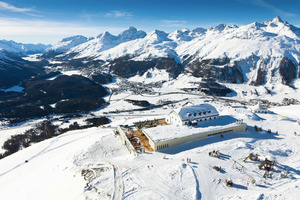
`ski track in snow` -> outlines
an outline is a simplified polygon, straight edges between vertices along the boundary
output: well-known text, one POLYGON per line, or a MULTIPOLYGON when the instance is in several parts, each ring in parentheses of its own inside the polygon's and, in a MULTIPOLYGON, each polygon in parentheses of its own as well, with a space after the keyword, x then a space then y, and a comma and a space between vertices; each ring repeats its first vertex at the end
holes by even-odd
POLYGON ((118 200, 122 199, 124 191, 124 184, 122 180, 122 175, 121 177, 120 171, 117 165, 110 163, 112 165, 114 173, 114 191, 112 199, 114 200, 118 200))
POLYGON ((199 176, 198 171, 197 173, 196 169, 194 169, 195 166, 188 164, 188 165, 192 171, 193 175, 195 179, 196 185, 196 190, 195 199, 199 200, 202 199, 202 195, 201 190, 204 185, 199 183, 201 179, 202 181, 203 177, 199 176))

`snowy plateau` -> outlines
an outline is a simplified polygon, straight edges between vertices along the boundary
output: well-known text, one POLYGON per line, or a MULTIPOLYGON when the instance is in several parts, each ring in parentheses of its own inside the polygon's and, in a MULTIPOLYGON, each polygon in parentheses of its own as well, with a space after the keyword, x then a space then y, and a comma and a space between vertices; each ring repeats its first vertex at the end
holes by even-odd
MULTIPOLYGON (((0 59, 12 68, 14 61, 19 61, 18 68, 34 64, 35 68, 28 73, 29 80, 8 84, 0 88, 0 108, 4 110, 9 106, 4 104, 8 99, 20 108, 28 106, 21 103, 30 97, 34 111, 47 114, 27 118, 14 124, 8 123, 11 112, 7 112, 7 117, 0 118, 0 154, 5 154, 4 143, 14 136, 21 135, 47 120, 62 130, 76 125, 77 129, 70 130, 41 141, 32 143, 26 148, 20 142, 18 151, 0 159, 0 200, 29 200, 103 200, 169 199, 183 200, 298 200, 300 195, 300 74, 299 70, 300 50, 300 29, 277 17, 262 23, 254 23, 240 27, 223 25, 211 28, 184 29, 169 33, 157 30, 147 33, 132 27, 115 36, 107 32, 101 34, 94 38, 88 38, 84 36, 72 36, 49 48, 45 46, 34 55, 22 52, 22 59, 0 54, 0 59), (147 151, 137 155, 131 154, 115 132, 118 125, 131 125, 137 122, 165 118, 174 110, 188 104, 192 105, 207 104, 214 106, 221 116, 242 121, 247 124, 247 131, 210 136, 153 152, 147 151), (104 99, 98 107, 82 112, 60 113, 52 111, 67 101, 76 102, 84 92, 91 96, 92 103, 97 98, 104 99), (106 116, 110 122, 103 125, 90 127, 86 119, 106 116), (258 168, 266 159, 274 162, 274 168, 266 175, 264 170, 258 168), (250 109, 259 103, 269 108, 267 113, 255 113, 250 109), (91 90, 74 90, 71 86, 86 87, 91 90), (258 159, 246 159, 251 153, 258 155, 258 159), (215 151, 220 152, 219 157, 209 156, 215 151), (61 91, 57 87, 63 84, 68 87, 61 91), (233 186, 225 185, 228 179, 232 180, 233 186), (148 102, 144 107, 134 102, 148 102), (57 95, 50 99, 47 93, 57 95), (35 100, 38 94, 43 100, 35 100)), ((88 98, 83 95, 80 99, 86 106, 88 98)), ((31 113, 31 107, 26 112, 31 113)))

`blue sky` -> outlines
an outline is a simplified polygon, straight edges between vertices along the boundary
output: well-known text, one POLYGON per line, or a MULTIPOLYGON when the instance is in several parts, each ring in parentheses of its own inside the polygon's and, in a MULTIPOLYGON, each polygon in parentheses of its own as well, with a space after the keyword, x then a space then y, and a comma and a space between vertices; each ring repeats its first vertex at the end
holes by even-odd
POLYGON ((18 42, 33 43, 48 43, 53 44, 65 37, 78 34, 84 35, 88 37, 92 36, 96 36, 100 33, 107 30, 114 34, 118 34, 123 30, 130 26, 134 26, 147 32, 157 29, 169 32, 179 29, 186 28, 193 29, 197 27, 206 27, 215 26, 221 23, 231 25, 235 24, 240 26, 254 22, 263 22, 276 16, 280 16, 284 20, 296 26, 300 26, 300 0, 194 0, 186 0, 182 1, 168 0, 153 0, 149 1, 135 0, 47 0, 0 0, 0 39, 11 39, 18 42))

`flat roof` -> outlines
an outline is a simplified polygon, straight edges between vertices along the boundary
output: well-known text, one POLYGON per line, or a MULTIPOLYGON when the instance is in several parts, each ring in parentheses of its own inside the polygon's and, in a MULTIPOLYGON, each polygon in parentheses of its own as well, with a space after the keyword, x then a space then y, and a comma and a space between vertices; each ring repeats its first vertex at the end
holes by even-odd
POLYGON ((160 126, 144 129, 144 132, 155 142, 160 142, 169 140, 177 138, 187 137, 188 136, 206 133, 212 131, 233 127, 241 125, 236 123, 237 119, 234 118, 226 115, 227 116, 220 116, 219 118, 211 120, 200 122, 199 125, 192 127, 194 126, 178 125, 170 125, 160 126))

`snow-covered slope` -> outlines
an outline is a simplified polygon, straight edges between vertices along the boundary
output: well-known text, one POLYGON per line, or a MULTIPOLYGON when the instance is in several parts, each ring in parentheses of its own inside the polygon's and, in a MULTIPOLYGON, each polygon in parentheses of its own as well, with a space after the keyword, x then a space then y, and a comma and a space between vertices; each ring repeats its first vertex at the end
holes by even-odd
POLYGON ((226 26, 221 29, 218 27, 208 30, 206 34, 202 37, 199 37, 192 41, 178 47, 177 50, 182 58, 185 55, 196 55, 200 58, 204 58, 208 59, 213 58, 222 58, 226 56, 231 59, 242 59, 250 57, 251 55, 255 55, 259 57, 267 58, 271 56, 277 57, 284 56, 289 56, 289 58, 297 57, 298 58, 300 54, 299 52, 300 48, 298 43, 300 38, 297 36, 296 31, 291 30, 291 25, 282 21, 277 17, 272 20, 269 20, 263 23, 258 23, 256 22, 249 25, 238 27, 230 27, 226 26))
POLYGON ((168 34, 162 31, 156 30, 150 32, 146 37, 139 39, 123 43, 113 48, 106 51, 103 51, 98 54, 97 58, 103 60, 111 60, 128 55, 134 57, 134 60, 144 60, 149 58, 166 57, 169 55, 176 56, 176 52, 173 51, 177 44, 168 38, 168 34))
MULTIPOLYGON (((300 194, 299 188, 300 180, 299 168, 300 164, 299 153, 299 135, 295 137, 294 132, 300 132, 299 125, 295 120, 282 120, 282 115, 294 118, 296 112, 300 111, 300 106, 293 106, 274 108, 270 114, 255 114, 245 107, 233 108, 215 101, 214 105, 222 115, 231 115, 238 119, 243 119, 249 126, 247 132, 233 133, 225 133, 223 139, 219 136, 212 136, 194 141, 153 153, 149 152, 136 157, 129 153, 119 136, 115 136, 112 128, 93 128, 68 132, 64 134, 33 145, 1 160, 0 161, 0 199, 28 200, 69 199, 154 199, 179 199, 192 200, 201 199, 206 200, 247 199, 252 200, 263 199, 274 200, 281 199, 292 200, 297 199, 300 194), (265 170, 259 170, 258 166, 266 158, 276 161, 275 168, 270 173, 270 177, 264 179, 265 170), (260 161, 243 161, 250 153, 259 154, 260 161), (219 150, 221 154, 220 159, 207 155, 214 150, 219 150), (227 187, 224 181, 229 178, 233 181, 233 187, 227 187), (256 132, 253 127, 255 125, 263 127, 264 131, 256 132), (214 170, 214 166, 222 167, 220 172, 214 170), (285 178, 281 178, 281 173, 286 174, 285 178), (267 133, 268 129, 272 129, 272 133, 267 133), (186 162, 187 158, 191 159, 191 162, 186 162)), ((141 115, 146 113, 137 113, 136 119, 115 116, 111 125, 141 120, 141 115)), ((171 108, 148 113, 152 114, 162 112, 166 113, 170 112, 171 108)), ((193 103, 200 103, 199 98, 188 96, 193 103)), ((117 95, 112 103, 117 103, 117 95)), ((165 98, 174 98, 171 95, 165 98)))
POLYGON ((64 53, 68 51, 72 48, 88 41, 88 38, 81 35, 78 35, 74 36, 65 38, 62 40, 57 44, 48 49, 47 50, 43 55, 42 57, 46 58, 50 58, 57 55, 64 53))

